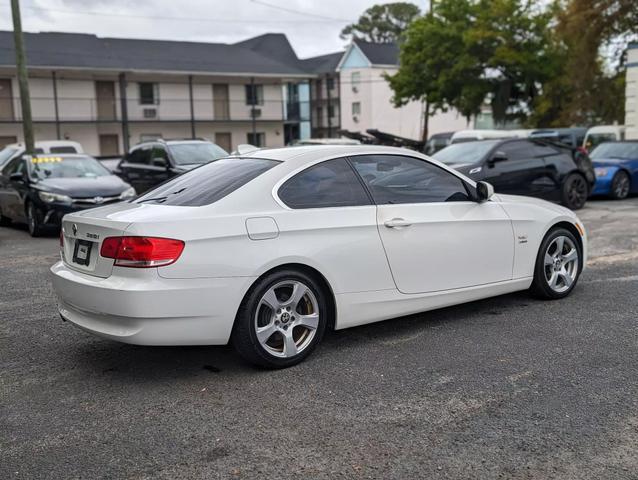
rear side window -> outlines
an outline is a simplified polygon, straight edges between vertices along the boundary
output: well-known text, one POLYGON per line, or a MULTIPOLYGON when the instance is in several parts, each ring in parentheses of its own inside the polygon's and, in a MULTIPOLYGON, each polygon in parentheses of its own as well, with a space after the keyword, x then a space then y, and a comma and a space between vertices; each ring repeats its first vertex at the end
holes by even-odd
POLYGON ((179 206, 200 206, 212 204, 246 184, 261 174, 280 163, 273 160, 251 158, 225 158, 214 161, 176 177, 136 199, 134 203, 148 203, 179 206))
POLYGON ((152 146, 147 146, 141 147, 130 152, 126 159, 128 163, 136 164, 147 165, 151 163, 151 158, 152 146))
POLYGON ((371 202, 363 186, 345 159, 335 159, 312 166, 298 174, 283 184, 278 193, 281 200, 289 207, 294 209, 336 207, 370 205, 371 202))

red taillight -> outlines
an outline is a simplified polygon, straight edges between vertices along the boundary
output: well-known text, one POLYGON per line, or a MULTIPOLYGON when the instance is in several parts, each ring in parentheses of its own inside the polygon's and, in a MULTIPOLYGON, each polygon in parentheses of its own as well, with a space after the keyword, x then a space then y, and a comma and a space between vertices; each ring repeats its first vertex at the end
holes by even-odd
POLYGON ((149 237, 123 236, 125 237, 108 237, 103 240, 100 252, 102 257, 115 259, 115 266, 143 268, 165 266, 174 263, 180 256, 184 248, 184 241, 165 238, 149 237))

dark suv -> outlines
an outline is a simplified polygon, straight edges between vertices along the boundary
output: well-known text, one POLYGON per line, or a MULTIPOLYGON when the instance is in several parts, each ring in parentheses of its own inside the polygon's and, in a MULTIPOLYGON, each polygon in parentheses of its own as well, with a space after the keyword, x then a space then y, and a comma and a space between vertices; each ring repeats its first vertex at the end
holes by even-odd
POLYGON ((573 210, 583 207, 595 183, 595 176, 591 160, 588 155, 579 149, 541 139, 499 139, 453 144, 434 154, 433 158, 451 166, 476 181, 486 181, 492 184, 497 193, 525 195, 537 197, 559 202, 573 210))
POLYGON ((115 173, 133 186, 138 194, 143 192, 177 175, 201 165, 228 155, 226 151, 217 145, 205 140, 164 140, 160 139, 139 144, 132 148, 128 154, 123 158, 115 169, 115 173))

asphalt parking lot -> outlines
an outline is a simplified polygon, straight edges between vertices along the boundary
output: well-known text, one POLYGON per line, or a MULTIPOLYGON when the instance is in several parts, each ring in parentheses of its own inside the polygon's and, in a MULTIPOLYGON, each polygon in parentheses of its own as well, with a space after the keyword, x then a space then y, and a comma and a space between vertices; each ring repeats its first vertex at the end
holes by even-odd
POLYGON ((573 294, 562 301, 542 302, 520 293, 329 334, 313 356, 297 367, 281 371, 260 371, 243 364, 230 347, 154 348, 116 344, 89 335, 59 320, 46 274, 58 256, 57 238, 33 239, 21 228, 0 228, 0 479, 71 478, 564 478, 638 478, 638 197, 621 202, 592 201, 579 213, 590 234, 590 263, 573 294))

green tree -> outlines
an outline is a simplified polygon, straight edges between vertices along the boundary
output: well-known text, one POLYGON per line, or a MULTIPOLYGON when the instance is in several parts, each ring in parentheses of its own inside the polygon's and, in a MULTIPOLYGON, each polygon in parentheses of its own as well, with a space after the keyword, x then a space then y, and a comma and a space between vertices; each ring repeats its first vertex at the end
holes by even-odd
POLYGON ((394 94, 393 101, 398 107, 412 100, 425 100, 433 107, 432 112, 454 108, 468 118, 478 114, 487 100, 491 105, 496 123, 516 119, 525 119, 542 89, 543 84, 553 77, 561 61, 560 52, 554 44, 550 30, 552 11, 534 6, 534 2, 518 0, 441 0, 435 3, 432 14, 415 20, 405 32, 401 46, 399 72, 387 77, 394 94))
POLYGON ((388 43, 397 41, 402 33, 407 27, 420 13, 419 9, 416 5, 405 2, 397 2, 380 5, 376 5, 366 10, 356 23, 346 26, 341 33, 341 38, 345 39, 350 37, 371 42, 382 43, 388 43))

